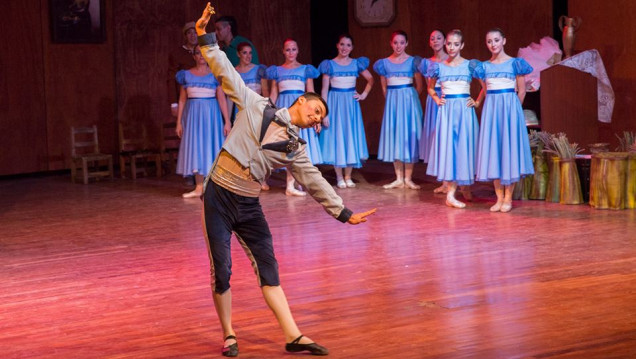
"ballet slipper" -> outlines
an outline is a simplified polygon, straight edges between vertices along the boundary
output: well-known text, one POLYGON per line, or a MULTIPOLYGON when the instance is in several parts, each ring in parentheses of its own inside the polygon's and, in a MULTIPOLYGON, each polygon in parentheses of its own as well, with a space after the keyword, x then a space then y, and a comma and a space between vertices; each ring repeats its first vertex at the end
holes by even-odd
POLYGON ((447 194, 446 204, 447 206, 457 208, 465 208, 465 203, 458 201, 454 196, 449 194, 448 196, 447 194))
POLYGON ((442 185, 434 189, 433 192, 436 194, 442 193, 445 194, 448 192, 448 189, 446 185, 442 184, 442 185))
POLYGON ((285 194, 288 196, 296 196, 301 197, 306 196, 307 193, 303 191, 301 191, 295 188, 291 187, 287 187, 285 194))
POLYGON ((502 208, 503 202, 499 201, 496 204, 490 207, 490 211, 493 212, 497 212, 501 210, 502 208))
POLYGON ((290 343, 286 343, 285 348, 286 352, 297 352, 308 351, 310 355, 323 356, 328 355, 329 353, 328 349, 314 342, 305 344, 300 344, 300 340, 305 336, 301 334, 300 336, 290 343))
POLYGON ((413 182, 413 181, 409 179, 405 179, 404 183, 407 188, 415 190, 419 190, 421 187, 413 182))
POLYGON ((346 185, 348 188, 352 188, 356 187, 356 184, 350 179, 346 179, 345 181, 346 185))
POLYGON ((403 188, 404 186, 404 181, 401 179, 396 179, 396 180, 388 184, 384 185, 383 186, 384 189, 390 189, 399 188, 403 188))
POLYGON ((201 196, 201 192, 196 191, 198 190, 193 190, 193 191, 185 193, 182 194, 182 198, 186 199, 193 198, 197 198, 201 196))
POLYGON ((224 345, 222 349, 222 355, 226 357, 237 357, 239 354, 239 352, 237 340, 235 335, 230 335, 225 338, 225 340, 224 345), (227 343, 231 341, 233 341, 233 343, 227 344, 227 343))
POLYGON ((347 185, 344 179, 338 179, 337 182, 337 187, 341 189, 347 188, 347 185))
POLYGON ((504 202, 501 207, 500 211, 504 213, 510 212, 512 208, 512 201, 508 202, 504 202))

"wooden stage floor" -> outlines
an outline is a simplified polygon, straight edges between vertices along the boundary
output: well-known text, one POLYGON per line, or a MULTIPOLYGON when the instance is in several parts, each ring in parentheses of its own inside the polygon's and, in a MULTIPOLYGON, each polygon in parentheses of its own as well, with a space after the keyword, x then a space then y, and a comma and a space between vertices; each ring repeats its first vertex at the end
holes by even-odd
MULTIPOLYGON (((392 165, 371 161, 362 170, 353 172, 358 188, 338 191, 355 212, 377 207, 379 212, 359 227, 342 224, 329 217, 313 199, 284 197, 281 176, 274 178, 272 190, 260 198, 273 232, 282 284, 301 330, 330 349, 333 358, 636 358, 636 210, 595 210, 586 205, 569 206, 538 201, 516 201, 510 214, 488 212, 495 194, 487 183, 474 186, 475 200, 462 210, 445 207, 443 196, 431 193, 436 184, 424 174, 424 165, 416 166, 416 181, 422 184, 422 190, 383 190, 380 185, 392 181, 392 165)), ((211 298, 208 257, 200 226, 200 200, 183 200, 179 195, 187 189, 179 176, 72 185, 68 174, 0 180, 0 358, 219 358, 222 336, 211 298)), ((237 241, 233 242, 234 274, 233 281, 234 317, 242 358, 292 358, 299 355, 285 354, 282 334, 260 294, 251 268, 237 241)), ((333 172, 325 168, 326 177, 333 183, 333 172)))

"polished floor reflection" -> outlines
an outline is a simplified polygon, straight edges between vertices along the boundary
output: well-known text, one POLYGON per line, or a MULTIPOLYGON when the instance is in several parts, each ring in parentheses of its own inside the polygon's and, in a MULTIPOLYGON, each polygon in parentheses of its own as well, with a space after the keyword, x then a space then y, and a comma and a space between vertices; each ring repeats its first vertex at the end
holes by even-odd
MULTIPOLYGON (((444 196, 431 193, 436 184, 424 175, 424 166, 416 167, 416 181, 423 185, 421 190, 382 190, 381 185, 392 181, 392 165, 371 161, 361 170, 353 172, 358 188, 337 190, 354 212, 379 207, 366 224, 351 227, 331 219, 312 198, 291 198, 284 195, 282 174, 272 180, 272 190, 260 198, 272 230, 284 288, 301 331, 329 348, 333 358, 636 358, 636 210, 610 211, 593 209, 586 205, 569 206, 538 201, 516 201, 510 214, 488 212, 495 195, 487 183, 473 186, 474 199, 463 211, 444 206, 444 196)), ((72 185, 68 174, 0 180, 0 358, 112 358, 219 357, 222 337, 210 295, 208 258, 200 227, 200 200, 182 200, 183 181, 175 176, 72 185)), ((252 270, 238 243, 233 242, 234 274, 232 281, 235 324, 242 358, 285 358, 282 334, 259 292, 252 270)), ((333 172, 324 167, 325 176, 334 183, 333 172)))

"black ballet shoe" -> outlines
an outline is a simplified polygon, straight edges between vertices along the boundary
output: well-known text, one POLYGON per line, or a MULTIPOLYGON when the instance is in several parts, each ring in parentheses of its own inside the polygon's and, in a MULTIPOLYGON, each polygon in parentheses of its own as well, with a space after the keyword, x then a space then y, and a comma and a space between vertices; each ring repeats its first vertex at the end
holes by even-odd
MULTIPOLYGON (((237 357, 239 354, 238 343, 236 342, 227 347, 223 347, 222 350, 222 355, 226 357, 237 357)), ((233 335, 228 335, 224 340, 226 341, 230 339, 232 339, 236 340, 236 337, 233 335)))
POLYGON ((304 335, 301 334, 300 336, 290 343, 286 343, 285 350, 288 352, 294 352, 309 351, 311 355, 317 355, 321 356, 328 355, 328 349, 314 342, 315 343, 303 344, 298 343, 304 335))

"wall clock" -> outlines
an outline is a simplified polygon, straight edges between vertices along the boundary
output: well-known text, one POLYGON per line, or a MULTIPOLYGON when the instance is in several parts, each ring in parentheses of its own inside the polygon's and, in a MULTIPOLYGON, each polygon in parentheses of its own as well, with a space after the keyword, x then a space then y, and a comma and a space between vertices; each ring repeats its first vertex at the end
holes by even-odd
POLYGON ((362 26, 368 27, 369 26, 386 26, 392 23, 396 14, 396 0, 354 0, 354 16, 357 22, 362 26))

